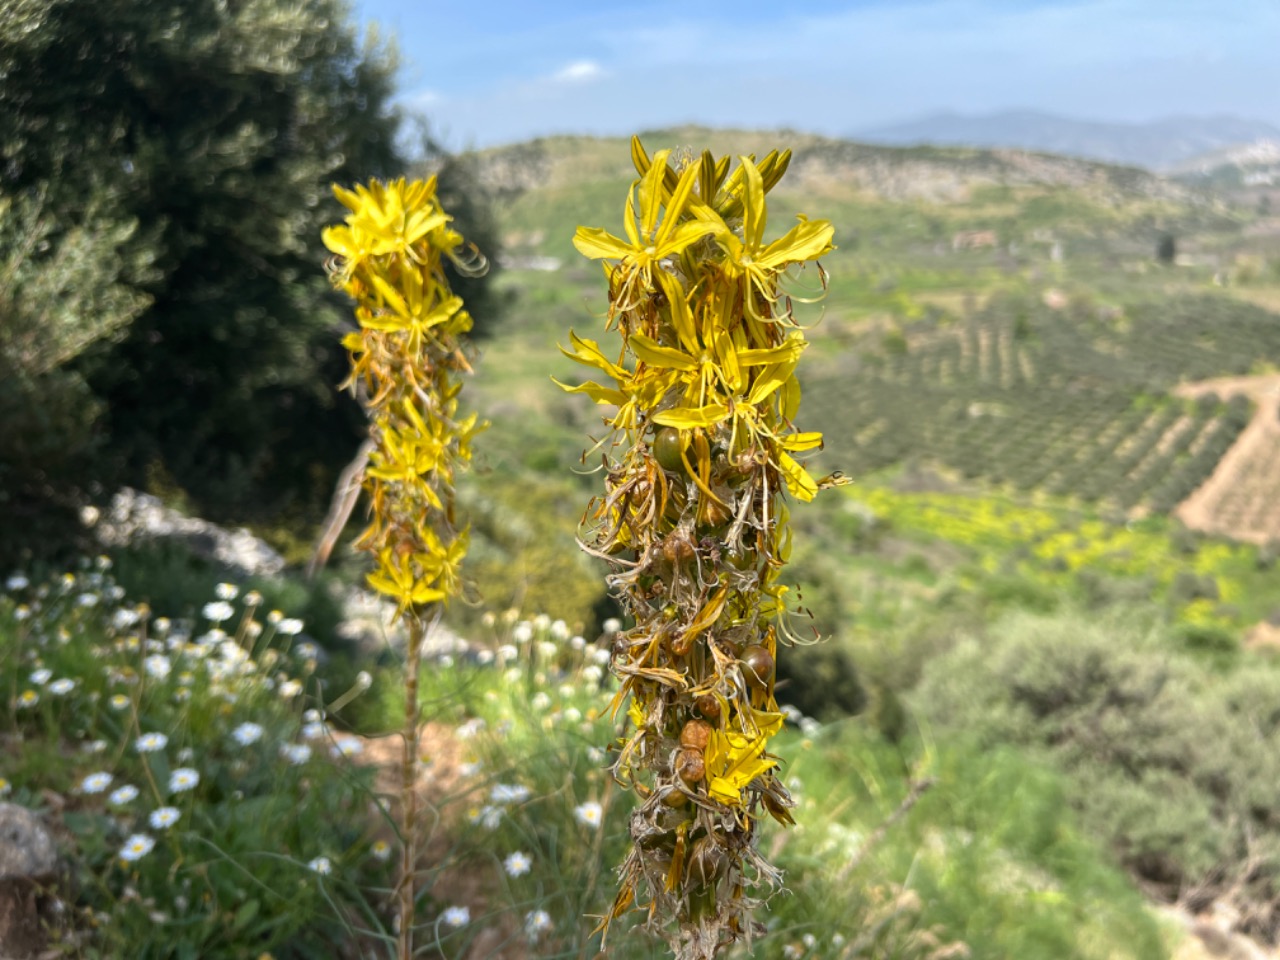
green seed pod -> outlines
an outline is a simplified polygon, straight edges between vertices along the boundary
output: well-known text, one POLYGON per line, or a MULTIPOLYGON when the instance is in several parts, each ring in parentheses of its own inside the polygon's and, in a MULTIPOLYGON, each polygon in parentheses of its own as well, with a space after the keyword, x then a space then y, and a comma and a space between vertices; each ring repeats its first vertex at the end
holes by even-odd
POLYGON ((683 474, 686 472, 681 452, 683 447, 683 441, 679 431, 671 427, 663 427, 656 434, 651 446, 654 457, 661 466, 666 470, 683 474))

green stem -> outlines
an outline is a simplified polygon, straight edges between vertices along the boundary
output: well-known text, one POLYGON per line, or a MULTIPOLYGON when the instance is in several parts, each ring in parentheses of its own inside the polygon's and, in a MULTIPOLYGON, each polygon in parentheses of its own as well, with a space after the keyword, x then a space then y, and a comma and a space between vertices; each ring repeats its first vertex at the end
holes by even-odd
POLYGON ((415 924, 418 798, 416 789, 420 718, 418 687, 422 645, 425 633, 423 621, 415 610, 407 614, 408 632, 404 673, 405 704, 401 774, 401 873, 398 887, 400 906, 399 915, 398 960, 411 960, 414 954, 413 933, 415 924))

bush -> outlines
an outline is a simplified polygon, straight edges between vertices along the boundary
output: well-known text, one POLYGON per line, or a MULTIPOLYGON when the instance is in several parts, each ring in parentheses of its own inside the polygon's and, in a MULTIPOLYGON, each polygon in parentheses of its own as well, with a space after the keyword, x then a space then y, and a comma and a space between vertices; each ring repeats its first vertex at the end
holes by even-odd
POLYGON ((929 665, 911 703, 939 729, 971 731, 984 744, 1018 744, 1044 756, 1068 775, 1069 793, 1090 831, 1103 838, 1128 869, 1172 898, 1192 887, 1208 898, 1228 893, 1238 881, 1247 927, 1272 938, 1279 931, 1271 904, 1280 892, 1280 799, 1259 786, 1280 778, 1277 724, 1280 719, 1280 671, 1251 660, 1223 678, 1206 672, 1200 661, 1178 651, 1167 631, 1152 618, 1117 609, 1089 620, 1075 612, 1046 618, 1021 613, 1002 619, 982 638, 970 638, 929 665))

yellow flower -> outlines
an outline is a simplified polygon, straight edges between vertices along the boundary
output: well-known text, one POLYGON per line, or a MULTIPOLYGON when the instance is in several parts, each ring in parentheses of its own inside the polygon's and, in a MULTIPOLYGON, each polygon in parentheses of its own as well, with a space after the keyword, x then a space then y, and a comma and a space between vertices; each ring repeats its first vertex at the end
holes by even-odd
POLYGON ((763 755, 769 738, 762 732, 756 738, 731 730, 725 732, 713 731, 705 753, 705 766, 709 797, 726 806, 739 806, 742 802, 741 793, 754 779, 777 765, 776 761, 763 755))
POLYGON ((742 241, 730 231, 717 232, 716 239, 728 254, 725 269, 730 276, 745 279, 749 285, 746 307, 749 315, 755 316, 755 294, 769 301, 775 300, 774 276, 792 263, 815 260, 834 249, 832 242, 834 230, 829 221, 799 217, 800 223, 781 238, 766 246, 763 239, 767 219, 764 187, 759 170, 749 157, 740 157, 744 178, 744 212, 742 241))
POLYGON ((658 152, 645 176, 633 184, 625 202, 624 225, 626 241, 600 228, 579 227, 574 238, 574 246, 589 259, 619 259, 628 277, 638 279, 646 285, 650 284, 652 267, 664 259, 678 254, 703 237, 719 229, 715 223, 704 220, 679 221, 689 203, 699 166, 692 164, 687 167, 668 196, 664 182, 669 151, 658 152), (640 210, 638 223, 636 213, 636 195, 638 191, 640 210))

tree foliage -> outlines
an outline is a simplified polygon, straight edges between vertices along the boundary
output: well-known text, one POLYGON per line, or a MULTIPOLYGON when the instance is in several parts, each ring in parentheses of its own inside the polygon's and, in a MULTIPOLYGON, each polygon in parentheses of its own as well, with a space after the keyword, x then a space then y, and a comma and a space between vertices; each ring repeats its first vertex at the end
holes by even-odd
MULTIPOLYGON (((373 38, 360 43, 339 0, 4 0, 0 22, 0 198, 29 204, 38 196, 59 240, 80 226, 97 245, 57 262, 55 250, 45 254, 50 276, 75 289, 76 313, 63 312, 76 352, 53 365, 101 400, 103 440, 113 459, 95 464, 97 477, 138 483, 159 466, 209 516, 247 519, 322 505, 334 476, 356 444, 362 418, 354 403, 335 404, 333 386, 341 377, 343 309, 323 273, 319 231, 338 212, 326 184, 398 172, 395 113, 389 106, 395 66, 393 52, 373 38), (102 309, 93 298, 130 304, 102 309)), ((62 301, 50 279, 43 302, 62 301)), ((7 363, 26 366, 21 354, 10 352, 5 343, 7 363)), ((31 317, 45 316, 47 309, 29 305, 31 317)))

